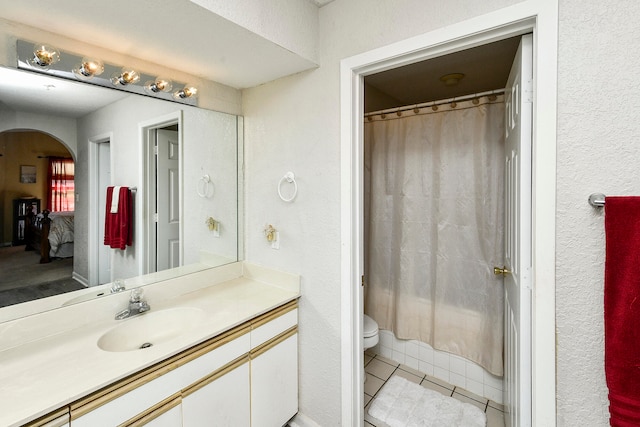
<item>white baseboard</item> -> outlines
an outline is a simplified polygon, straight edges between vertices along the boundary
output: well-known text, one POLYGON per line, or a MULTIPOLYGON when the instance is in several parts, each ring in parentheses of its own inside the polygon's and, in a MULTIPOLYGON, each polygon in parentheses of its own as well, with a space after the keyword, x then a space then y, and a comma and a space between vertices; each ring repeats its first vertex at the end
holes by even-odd
POLYGON ((88 279, 83 276, 79 274, 75 271, 73 271, 72 276, 73 279, 77 281, 81 284, 86 287, 89 287, 89 283, 88 279))
POLYGON ((288 427, 322 427, 311 419, 303 414, 298 412, 293 419, 288 422, 288 427))

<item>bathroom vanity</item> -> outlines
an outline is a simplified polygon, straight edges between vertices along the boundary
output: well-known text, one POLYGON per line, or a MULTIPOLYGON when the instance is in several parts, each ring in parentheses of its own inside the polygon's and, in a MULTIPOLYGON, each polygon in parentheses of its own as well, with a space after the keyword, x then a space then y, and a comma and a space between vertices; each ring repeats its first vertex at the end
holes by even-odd
POLYGON ((297 413, 298 395, 297 339, 297 299, 299 295, 299 277, 240 262, 145 286, 145 297, 151 308, 148 312, 123 320, 114 320, 114 314, 127 305, 129 291, 0 324, 0 403, 0 426, 92 426, 271 426, 282 425, 297 413))

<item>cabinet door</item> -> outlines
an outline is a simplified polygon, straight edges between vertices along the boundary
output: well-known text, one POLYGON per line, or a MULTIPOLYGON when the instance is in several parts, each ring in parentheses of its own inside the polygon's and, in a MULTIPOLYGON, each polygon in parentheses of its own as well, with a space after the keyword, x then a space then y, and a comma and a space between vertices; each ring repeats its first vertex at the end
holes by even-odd
POLYGON ((214 427, 218 426, 223 427, 241 427, 250 425, 250 409, 249 390, 250 386, 248 357, 231 365, 196 385, 190 390, 185 391, 183 399, 183 427, 214 427))
POLYGON ((147 423, 141 425, 148 427, 178 427, 182 426, 182 414, 180 405, 173 408, 161 414, 152 420, 147 423))
POLYGON ((256 352, 251 358, 251 427, 269 427, 282 426, 298 412, 298 369, 297 332, 289 336, 275 342, 256 352))

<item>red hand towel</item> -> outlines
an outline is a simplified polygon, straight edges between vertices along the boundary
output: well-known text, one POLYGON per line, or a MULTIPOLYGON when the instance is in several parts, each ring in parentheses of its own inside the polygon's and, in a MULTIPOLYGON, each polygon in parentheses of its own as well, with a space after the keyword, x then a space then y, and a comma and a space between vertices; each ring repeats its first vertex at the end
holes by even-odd
POLYGON ((606 260, 605 265, 604 315, 605 337, 605 371, 609 394, 610 425, 617 427, 640 427, 640 197, 606 197, 605 204, 606 260))
POLYGON ((105 223, 104 244, 113 248, 124 250, 127 246, 132 246, 132 229, 131 225, 132 215, 132 205, 128 187, 120 187, 117 213, 111 213, 111 204, 114 188, 110 186, 107 189, 106 212, 105 217, 105 223))

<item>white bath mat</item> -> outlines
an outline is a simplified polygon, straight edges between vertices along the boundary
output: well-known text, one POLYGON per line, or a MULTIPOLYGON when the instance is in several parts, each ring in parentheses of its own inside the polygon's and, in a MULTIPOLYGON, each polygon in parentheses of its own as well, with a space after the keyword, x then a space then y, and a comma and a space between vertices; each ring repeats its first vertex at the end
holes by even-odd
POLYGON ((368 413, 379 420, 385 422, 391 427, 440 427, 444 426, 451 427, 486 427, 486 417, 485 413, 472 404, 462 402, 421 386, 399 376, 393 376, 381 389, 370 406, 368 413))

